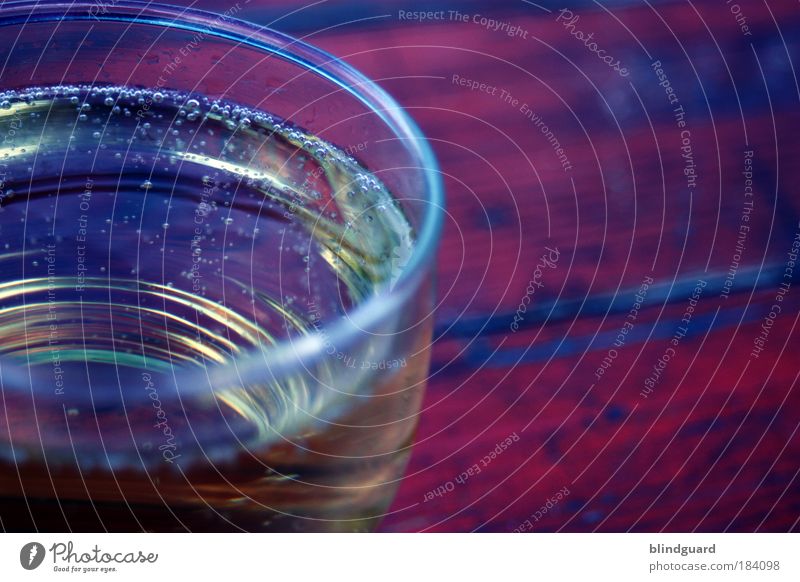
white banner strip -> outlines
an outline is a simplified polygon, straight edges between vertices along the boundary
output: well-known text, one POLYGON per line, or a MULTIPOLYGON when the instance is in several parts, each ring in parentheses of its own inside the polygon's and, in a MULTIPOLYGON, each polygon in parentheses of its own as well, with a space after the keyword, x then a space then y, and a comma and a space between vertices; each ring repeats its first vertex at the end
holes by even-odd
POLYGON ((618 581, 719 580, 800 581, 799 536, 780 534, 307 534, 1 534, 0 539, 0 580, 48 580, 52 579, 133 581, 150 580, 251 580, 314 580, 358 582, 453 580, 458 582, 496 580, 613 580, 618 581))

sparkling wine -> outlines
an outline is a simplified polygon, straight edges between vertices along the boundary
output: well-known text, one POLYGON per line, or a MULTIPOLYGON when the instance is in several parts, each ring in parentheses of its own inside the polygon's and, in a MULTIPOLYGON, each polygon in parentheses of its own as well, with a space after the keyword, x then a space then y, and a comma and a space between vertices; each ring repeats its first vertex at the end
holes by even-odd
POLYGON ((371 527, 387 507, 407 458, 428 363, 429 323, 401 334, 378 337, 368 347, 352 350, 336 344, 329 330, 366 300, 393 285, 415 246, 415 232, 395 199, 381 181, 344 150, 271 114, 192 94, 121 87, 58 86, 29 88, 0 94, 0 374, 0 526, 9 531, 357 530, 371 527), (302 342, 315 337, 326 358, 302 374, 286 375, 252 365, 253 355, 302 342))

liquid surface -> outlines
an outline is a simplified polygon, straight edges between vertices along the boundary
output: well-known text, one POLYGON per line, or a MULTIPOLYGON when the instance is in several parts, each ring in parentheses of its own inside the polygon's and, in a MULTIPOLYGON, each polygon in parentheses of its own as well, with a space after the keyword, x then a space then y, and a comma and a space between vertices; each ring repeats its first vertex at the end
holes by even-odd
MULTIPOLYGON (((417 405, 426 358, 390 359, 391 341, 348 354, 327 342, 325 328, 395 281, 414 248, 414 231, 386 187, 346 152, 264 112, 192 95, 124 88, 49 87, 0 94, 0 372, 4 380, 4 432, 13 438, 0 448, 0 460, 31 475, 28 490, 37 490, 45 507, 54 486, 35 482, 42 462, 55 467, 77 465, 77 473, 94 472, 103 484, 93 498, 107 497, 116 471, 147 470, 149 479, 122 496, 145 504, 152 496, 152 471, 160 472, 158 490, 179 499, 186 493, 182 480, 167 485, 177 463, 197 472, 201 463, 231 461, 233 449, 247 451, 249 469, 238 459, 223 482, 248 481, 246 498, 275 499, 276 493, 252 476, 266 472, 281 482, 308 469, 324 482, 341 480, 341 467, 327 467, 319 460, 291 460, 299 432, 320 451, 343 436, 315 424, 339 394, 355 392, 369 381, 398 397, 381 401, 380 421, 400 418, 417 405), (252 377, 202 381, 206 370, 308 335, 320 336, 331 358, 323 367, 286 379, 253 381, 252 377), (380 383, 370 379, 378 366, 386 378, 380 383)), ((412 419, 380 432, 389 436, 374 448, 379 456, 392 453, 411 439, 412 419)), ((198 481, 220 504, 230 503, 234 496, 210 473, 198 481)), ((373 467, 373 475, 394 476, 404 461, 402 452, 373 467)), ((64 470, 69 499, 87 496, 69 469, 64 470)), ((15 474, 0 485, 0 497, 17 488, 15 474)), ((354 419, 362 426, 372 413, 362 407, 354 419)), ((359 442, 379 434, 360 429, 359 442)))

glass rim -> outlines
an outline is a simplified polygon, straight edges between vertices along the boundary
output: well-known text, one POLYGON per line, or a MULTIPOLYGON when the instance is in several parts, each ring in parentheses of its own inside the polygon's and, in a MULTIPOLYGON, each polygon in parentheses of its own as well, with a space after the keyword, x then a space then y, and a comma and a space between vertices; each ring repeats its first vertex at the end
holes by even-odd
MULTIPOLYGON (((44 3, 34 0, 17 0, 0 5, 0 27, 48 22, 124 22, 197 32, 227 40, 237 46, 244 45, 287 60, 320 76, 342 89, 376 114, 421 165, 417 168, 424 176, 425 188, 420 197, 426 204, 411 256, 391 288, 383 288, 344 316, 340 316, 325 329, 325 340, 318 334, 282 339, 274 345, 254 348, 223 364, 205 362, 197 377, 214 386, 214 379, 233 373, 244 383, 246 377, 267 368, 275 380, 295 370, 299 362, 305 368, 325 359, 327 341, 346 351, 358 337, 359 331, 373 327, 388 318, 410 298, 421 281, 419 277, 434 262, 441 235, 445 204, 442 177, 433 150, 414 120, 387 92, 359 71, 339 58, 302 40, 268 27, 216 12, 140 0, 55 2, 44 3), (99 10, 94 14, 90 13, 93 7, 99 10)), ((194 371, 176 369, 173 365, 173 374, 178 377, 194 371)))

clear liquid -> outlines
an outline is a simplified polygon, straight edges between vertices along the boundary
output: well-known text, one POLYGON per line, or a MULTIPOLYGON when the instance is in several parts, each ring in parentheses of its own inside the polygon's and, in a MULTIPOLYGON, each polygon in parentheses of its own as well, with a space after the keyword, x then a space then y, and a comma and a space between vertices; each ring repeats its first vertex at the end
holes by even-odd
MULTIPOLYGON (((414 231, 384 184, 343 151, 268 114, 197 96, 121 88, 52 87, 0 94, 0 347, 6 414, 0 434, 10 434, 8 445, 0 445, 0 498, 0 516, 7 528, 28 519, 11 507, 23 479, 27 496, 42 506, 36 528, 74 504, 74 521, 88 513, 90 521, 77 529, 98 529, 92 515, 107 506, 118 529, 359 529, 387 503, 403 465, 413 429, 412 412, 418 404, 427 360, 424 349, 410 360, 380 358, 384 378, 376 383, 369 368, 377 353, 343 354, 332 346, 330 362, 311 380, 304 374, 284 381, 214 380, 184 399, 180 378, 203 378, 201 372, 286 340, 315 334, 394 281, 414 248, 414 231), (342 403, 344 427, 315 421, 331 403, 331 392, 350 392, 359 383, 373 382, 390 397, 355 407, 342 403), (146 518, 122 520, 130 503, 146 518)), ((419 345, 430 331, 421 327, 419 345)))

